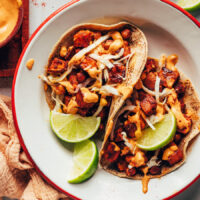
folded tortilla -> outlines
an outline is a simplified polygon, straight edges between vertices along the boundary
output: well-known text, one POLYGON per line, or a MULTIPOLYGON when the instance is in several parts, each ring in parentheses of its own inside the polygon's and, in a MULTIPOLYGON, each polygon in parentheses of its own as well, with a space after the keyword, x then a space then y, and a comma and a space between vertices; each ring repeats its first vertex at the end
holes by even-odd
MULTIPOLYGON (((110 115, 114 115, 122 105, 124 101, 128 96, 132 90, 133 86, 137 83, 138 79, 140 76, 145 65, 147 58, 147 43, 146 38, 142 31, 137 27, 134 25, 127 22, 121 22, 119 23, 110 25, 106 25, 93 23, 86 23, 77 25, 68 30, 63 35, 55 45, 49 57, 47 67, 48 68, 55 57, 59 57, 60 50, 62 46, 64 46, 68 48, 69 46, 73 45, 73 37, 78 31, 83 30, 99 31, 103 33, 107 32, 116 31, 120 30, 124 28, 128 28, 132 31, 131 40, 131 48, 134 53, 129 62, 128 70, 126 72, 126 78, 121 85, 121 90, 122 94, 125 90, 125 93, 115 99, 116 104, 112 104, 110 115)), ((51 88, 47 88, 49 89, 46 92, 46 99, 50 109, 53 109, 55 105, 55 101, 52 99, 51 94, 51 88)), ((72 57, 71 61, 74 58, 72 57)))
MULTIPOLYGON (((195 91, 194 87, 191 82, 184 74, 179 72, 180 74, 180 81, 183 82, 186 88, 184 95, 184 101, 186 105, 186 109, 191 113, 192 126, 190 131, 187 134, 182 140, 178 146, 183 152, 183 159, 177 163, 172 166, 163 165, 163 167, 161 164, 161 173, 158 175, 148 175, 149 178, 158 178, 163 176, 173 171, 183 165, 186 160, 191 141, 193 141, 193 139, 197 137, 197 136, 200 132, 200 101, 196 92, 195 91)), ((136 179, 143 179, 145 175, 139 174, 137 174, 133 176, 127 176, 125 172, 120 172, 115 169, 110 167, 109 163, 106 162, 103 158, 104 149, 108 143, 111 132, 115 127, 112 127, 114 123, 115 119, 115 118, 111 119, 111 117, 108 121, 105 138, 100 153, 100 163, 103 169, 114 175, 125 178, 136 179)))

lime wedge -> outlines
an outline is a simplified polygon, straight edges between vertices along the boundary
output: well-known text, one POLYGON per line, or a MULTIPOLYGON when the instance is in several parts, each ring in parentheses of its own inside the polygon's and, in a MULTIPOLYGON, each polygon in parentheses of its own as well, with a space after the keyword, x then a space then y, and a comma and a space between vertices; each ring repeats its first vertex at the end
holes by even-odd
POLYGON ((171 112, 165 115, 163 120, 159 122, 154 125, 155 129, 156 130, 150 129, 152 128, 147 128, 143 130, 143 134, 142 137, 137 140, 137 146, 142 149, 145 150, 149 151, 153 151, 158 149, 161 148, 169 143, 175 134, 176 130, 176 119, 173 113, 171 112))
POLYGON ((55 134, 61 139, 67 142, 74 143, 81 142, 88 139, 93 136, 98 129, 100 124, 100 117, 83 117, 79 115, 65 114, 53 111, 51 111, 50 116, 50 121, 51 127, 55 134))
POLYGON ((195 11, 199 9, 200 9, 200 0, 178 0, 177 4, 183 8, 188 11, 195 11))
POLYGON ((96 146, 94 142, 89 140, 86 140, 86 141, 79 143, 76 144, 74 148, 74 152, 73 157, 74 166, 72 172, 68 181, 70 183, 80 183, 86 180, 92 176, 95 172, 97 168, 98 164, 98 151, 96 146))

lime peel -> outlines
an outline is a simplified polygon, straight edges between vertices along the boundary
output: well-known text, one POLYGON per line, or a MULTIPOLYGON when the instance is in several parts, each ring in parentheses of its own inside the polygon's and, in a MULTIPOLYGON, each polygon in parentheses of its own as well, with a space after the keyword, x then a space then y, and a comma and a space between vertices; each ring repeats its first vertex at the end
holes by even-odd
POLYGON ((72 172, 68 181, 70 183, 77 184, 75 183, 80 183, 90 178, 95 172, 97 168, 98 164, 98 150, 95 143, 94 142, 90 140, 86 140, 86 141, 79 143, 76 144, 74 148, 73 161, 74 159, 74 166, 72 172), (87 156, 85 156, 85 152, 89 152, 87 154, 87 156))
POLYGON ((60 139, 66 142, 73 143, 81 142, 88 139, 94 135, 98 129, 100 125, 101 119, 100 117, 83 117, 79 115, 66 114, 53 111, 51 111, 50 116, 50 124, 53 131, 60 139))
POLYGON ((199 9, 200 9, 200 0, 180 0, 176 3, 184 9, 188 11, 195 11, 199 9))
POLYGON ((168 144, 174 136, 176 131, 176 119, 173 113, 171 112, 165 115, 163 120, 155 124, 155 130, 150 129, 152 128, 147 128, 142 131, 143 132, 142 137, 137 140, 137 146, 141 149, 148 151, 153 151, 161 148, 168 144))

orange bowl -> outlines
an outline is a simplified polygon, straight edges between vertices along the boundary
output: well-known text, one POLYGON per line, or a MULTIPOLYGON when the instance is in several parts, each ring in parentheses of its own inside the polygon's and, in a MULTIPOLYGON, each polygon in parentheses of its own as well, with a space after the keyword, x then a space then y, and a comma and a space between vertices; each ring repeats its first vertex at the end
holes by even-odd
POLYGON ((23 4, 19 7, 19 13, 17 22, 15 26, 12 31, 6 39, 0 42, 0 48, 6 45, 15 35, 18 31, 22 23, 24 11, 23 4))

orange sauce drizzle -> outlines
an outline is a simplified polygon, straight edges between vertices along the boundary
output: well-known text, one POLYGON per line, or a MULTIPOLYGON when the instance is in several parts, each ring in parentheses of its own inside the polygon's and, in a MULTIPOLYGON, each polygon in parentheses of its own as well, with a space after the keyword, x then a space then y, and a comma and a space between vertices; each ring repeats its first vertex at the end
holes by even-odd
POLYGON ((143 193, 147 193, 148 191, 148 184, 150 179, 148 175, 147 177, 148 169, 148 167, 144 167, 146 168, 143 168, 144 178, 143 176, 142 183, 142 187, 143 193))

